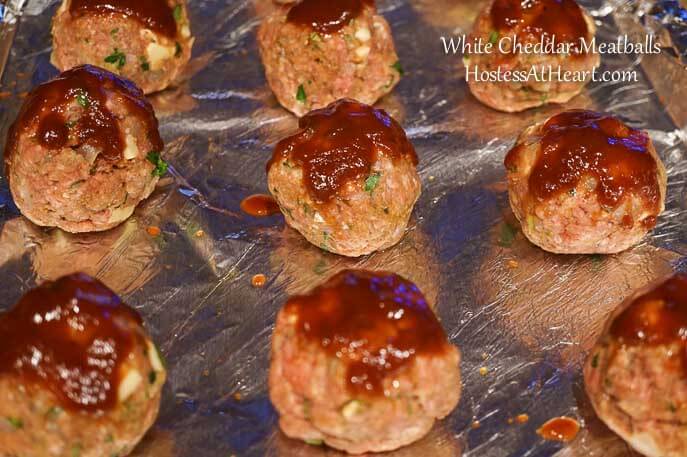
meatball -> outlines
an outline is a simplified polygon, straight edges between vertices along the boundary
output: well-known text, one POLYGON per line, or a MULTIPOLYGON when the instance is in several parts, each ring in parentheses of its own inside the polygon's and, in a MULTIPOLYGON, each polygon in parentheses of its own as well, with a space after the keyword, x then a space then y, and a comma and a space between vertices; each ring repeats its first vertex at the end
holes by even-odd
POLYGON ((133 81, 147 94, 165 89, 173 83, 190 59, 194 39, 191 34, 185 0, 63 0, 52 22, 53 49, 50 62, 62 71, 84 64, 101 66, 133 81))
POLYGON ((554 116, 525 130, 505 158, 510 204, 522 227, 523 233, 532 243, 550 252, 575 254, 616 253, 627 249, 639 242, 655 225, 657 216, 663 211, 666 191, 666 173, 649 137, 645 132, 631 128, 613 116, 584 110, 571 110, 554 116))
POLYGON ((687 419, 687 360, 685 356, 687 349, 683 330, 687 327, 687 274, 678 274, 658 284, 642 289, 627 299, 611 317, 602 336, 590 354, 584 368, 584 379, 587 392, 595 411, 601 420, 639 452, 649 457, 679 457, 687 455, 687 435, 684 430, 687 419))
POLYGON ((279 142, 267 167, 269 189, 284 213, 288 224, 299 232, 311 243, 333 253, 354 257, 363 255, 392 246, 402 238, 414 205, 420 195, 420 180, 417 171, 417 155, 401 127, 384 111, 350 100, 340 100, 324 109, 313 111, 300 120, 298 133, 279 142))
POLYGON ((495 109, 508 112, 515 112, 550 103, 565 103, 579 93, 591 79, 591 73, 599 64, 601 58, 588 47, 595 33, 595 26, 592 18, 573 0, 534 0, 525 2, 520 0, 494 0, 478 17, 468 40, 472 46, 464 56, 467 82, 472 94, 483 103, 495 109), (479 75, 484 71, 502 74, 501 80, 487 80, 479 75), (475 49, 479 43, 483 45, 483 49, 475 49), (525 77, 515 77, 516 73, 525 77))
POLYGON ((370 105, 392 90, 399 80, 402 72, 395 50, 389 25, 382 16, 378 15, 373 0, 344 0, 333 2, 325 2, 318 0, 303 0, 293 6, 280 8, 263 21, 258 32, 258 43, 268 82, 280 104, 300 117, 312 109, 322 108, 341 98, 350 97, 370 105))
POLYGON ((83 232, 107 230, 121 223, 129 217, 140 202, 151 194, 159 178, 168 168, 160 156, 163 146, 154 112, 140 90, 130 82, 98 67, 81 66, 63 73, 53 80, 39 86, 30 93, 9 132, 5 153, 6 171, 14 201, 24 216, 39 226, 58 227, 69 232, 83 232))
POLYGON ((428 433, 435 421, 448 415, 458 403, 461 388, 459 366, 460 355, 458 349, 450 344, 440 324, 417 287, 397 274, 358 270, 344 270, 307 294, 291 297, 279 313, 273 336, 269 384, 270 397, 280 415, 280 427, 287 436, 311 443, 323 442, 330 446, 353 454, 388 451, 417 441, 428 433))
POLYGON ((26 293, 12 309, 0 316, 0 404, 0 456, 64 457, 69 455, 82 457, 123 456, 129 454, 155 420, 158 412, 162 387, 165 381, 166 373, 157 349, 144 330, 140 316, 124 304, 107 286, 84 274, 73 274, 42 285, 26 293))

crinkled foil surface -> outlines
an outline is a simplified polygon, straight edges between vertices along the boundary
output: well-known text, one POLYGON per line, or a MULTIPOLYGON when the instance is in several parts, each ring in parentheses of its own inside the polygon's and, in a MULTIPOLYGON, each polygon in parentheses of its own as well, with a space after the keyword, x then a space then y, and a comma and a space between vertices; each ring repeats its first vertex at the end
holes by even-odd
MULTIPOLYGON (((517 230, 507 199, 503 158, 522 128, 564 109, 555 105, 518 114, 502 114, 480 105, 467 91, 460 56, 446 56, 439 37, 467 33, 483 2, 475 0, 381 0, 378 6, 392 26, 399 55, 406 73, 398 88, 379 103, 403 124, 419 153, 423 191, 406 237, 397 247, 362 259, 344 259, 310 246, 284 224, 282 216, 256 220, 240 213, 239 204, 245 196, 266 191, 265 164, 276 141, 296 128, 296 119, 279 107, 266 84, 256 45, 256 25, 273 7, 269 0, 190 0, 190 13, 197 42, 185 82, 176 89, 153 97, 172 171, 128 222, 106 233, 76 236, 36 227, 19 215, 3 177, 0 181, 0 308, 7 308, 36 283, 79 269, 99 277, 141 312, 167 359, 170 372, 159 420, 135 454, 141 456, 318 456, 338 453, 286 439, 279 431, 266 388, 270 337, 276 312, 289 294, 304 291, 345 267, 392 270, 414 280, 434 304, 451 340, 462 348, 463 397, 457 409, 421 442, 391 454, 395 456, 630 456, 633 452, 594 417, 581 382, 581 364, 609 313, 630 291, 683 266, 687 247, 687 145, 687 87, 685 18, 676 1, 651 4, 615 0, 582 2, 597 20, 599 40, 613 41, 624 32, 641 39, 650 29, 660 37, 665 50, 659 56, 603 55, 602 69, 637 69, 638 83, 594 83, 566 106, 614 112, 636 127, 648 130, 669 172, 667 208, 653 234, 633 250, 614 256, 555 256, 531 246, 517 230), (560 414, 579 418, 584 428, 576 440, 567 446, 541 440, 534 431, 545 421, 560 414), (264 288, 251 287, 251 276, 263 272, 269 280, 264 288), (163 235, 153 238, 145 230, 159 225, 163 235), (530 419, 524 424, 508 420, 524 412, 530 419)), ((2 142, 26 91, 58 73, 50 64, 50 19, 58 4, 41 0, 15 3, 22 8, 1 88, 0 135, 2 142)))

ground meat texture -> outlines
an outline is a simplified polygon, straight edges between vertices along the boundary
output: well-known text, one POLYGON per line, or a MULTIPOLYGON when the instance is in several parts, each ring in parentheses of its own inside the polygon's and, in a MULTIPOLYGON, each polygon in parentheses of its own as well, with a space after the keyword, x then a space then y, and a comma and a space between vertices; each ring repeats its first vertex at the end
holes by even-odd
POLYGON ((685 355, 687 349, 684 334, 687 323, 687 276, 679 274, 637 292, 626 300, 611 317, 601 338, 590 354, 584 368, 584 377, 587 393, 599 418, 638 451, 649 457, 680 457, 687 454, 687 362, 685 355))
POLYGON ((334 253, 355 257, 393 246, 402 238, 414 205, 420 195, 420 180, 416 169, 417 157, 414 149, 400 126, 383 111, 351 100, 341 100, 324 109, 311 112, 300 120, 298 133, 279 142, 267 167, 269 188, 285 216, 287 223, 315 245, 334 253))
POLYGON ((303 0, 294 6, 281 8, 264 20, 258 32, 258 43, 268 83, 281 105, 300 116, 313 109, 322 108, 341 98, 349 97, 370 105, 392 90, 399 80, 402 72, 395 50, 389 25, 382 16, 377 15, 373 0, 342 0, 322 3, 318 0, 303 0))
MULTIPOLYGON (((520 0, 496 0, 478 16, 468 40, 472 42, 479 40, 485 44, 489 43, 493 45, 491 52, 471 52, 464 55, 465 70, 494 71, 500 68, 502 73, 506 71, 527 72, 534 68, 540 74, 543 69, 563 72, 590 72, 600 64, 599 54, 585 52, 579 41, 583 38, 588 44, 595 35, 595 27, 593 20, 574 0, 537 0, 525 2, 520 0), (521 44, 551 43, 566 45, 568 53, 552 52, 547 49, 537 49, 535 53, 524 53, 512 45, 514 39, 521 44)), ((468 77, 468 85, 473 95, 483 103, 495 109, 508 112, 516 112, 548 103, 565 103, 579 93, 592 77, 589 73, 584 81, 536 80, 532 77, 525 81, 476 81, 474 77, 468 77)))
POLYGON ((272 342, 272 354, 269 378, 270 398, 280 414, 280 427, 287 436, 313 443, 323 442, 328 445, 354 454, 392 450, 418 440, 430 430, 435 420, 447 416, 458 403, 460 395, 459 350, 449 343, 443 330, 421 293, 414 284, 395 274, 360 270, 343 270, 308 294, 291 297, 278 315, 272 342))
POLYGON ((10 130, 5 151, 6 172, 14 200, 24 216, 39 226, 59 227, 67 232, 86 232, 107 230, 126 220, 141 201, 149 196, 161 175, 166 171, 166 164, 160 157, 163 146, 154 112, 140 90, 130 82, 98 67, 82 66, 63 73, 55 79, 39 86, 30 93, 10 130))
POLYGON ((616 253, 627 249, 639 242, 655 225, 657 216, 663 211, 666 191, 666 172, 647 133, 629 127, 613 116, 584 110, 572 110, 555 115, 545 122, 528 128, 520 137, 505 159, 511 208, 520 222, 525 236, 534 244, 550 252, 575 254, 616 253))
POLYGON ((193 44, 185 0, 64 0, 52 21, 53 51, 50 59, 56 67, 63 71, 79 65, 88 64, 99 66, 132 80, 146 93, 163 90, 172 84, 189 61, 193 44))
POLYGON ((4 343, 0 349, 0 456, 62 457, 66 456, 95 457, 128 455, 154 421, 158 412, 161 392, 166 375, 159 353, 143 328, 140 316, 100 282, 84 274, 74 274, 42 285, 30 291, 9 311, 0 316, 0 336, 4 343))

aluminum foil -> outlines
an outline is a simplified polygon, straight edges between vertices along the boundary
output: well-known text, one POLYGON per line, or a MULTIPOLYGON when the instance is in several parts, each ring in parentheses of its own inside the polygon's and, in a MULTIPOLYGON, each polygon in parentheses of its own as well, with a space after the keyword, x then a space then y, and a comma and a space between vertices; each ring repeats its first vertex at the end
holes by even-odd
MULTIPOLYGON (((4 177, 0 181, 0 308, 7 308, 36 283, 79 269, 97 276, 140 311, 168 361, 169 375, 158 423, 135 453, 141 456, 320 456, 338 453, 290 440, 280 434, 266 388, 270 338, 276 313, 288 295, 308 289, 340 269, 352 266, 395 271, 415 281, 434 304, 451 340, 462 348, 463 397, 457 409, 422 441, 390 455, 403 456, 630 456, 633 452, 594 417, 584 392, 580 369, 583 358, 595 340, 609 311, 633 290, 684 265, 687 236, 687 121, 684 12, 676 1, 650 3, 613 0, 583 2, 598 23, 598 39, 611 42, 624 32, 640 38, 649 31, 659 35, 664 52, 657 56, 604 55, 602 69, 637 69, 638 83, 595 83, 565 106, 614 112, 633 126, 648 130, 669 173, 667 208, 654 232, 639 247, 615 256, 557 256, 543 252, 524 240, 508 207, 503 157, 523 128, 564 109, 555 105, 517 114, 502 114, 480 105, 467 91, 460 56, 446 56, 439 37, 466 33, 484 2, 475 0, 381 0, 378 6, 391 25, 405 76, 394 92, 379 103, 403 124, 419 153, 423 191, 406 237, 397 247, 360 259, 345 259, 318 250, 285 226, 282 217, 256 219, 240 214, 239 203, 247 195, 266 191, 265 164, 276 141, 296 128, 296 120, 277 104, 265 82, 255 40, 257 23, 274 8, 269 0, 191 0, 190 13, 197 39, 192 63, 178 88, 153 97, 172 172, 127 223, 106 233, 75 236, 36 227, 21 217, 13 204, 4 177), (577 439, 566 446, 541 440, 535 431, 544 421, 561 414, 576 417, 584 426, 577 439), (251 287, 251 276, 263 272, 269 280, 264 288, 251 287), (159 226, 163 235, 152 238, 145 228, 159 226), (520 414, 529 415, 526 423, 509 420, 520 414)), ((15 34, 3 34, 3 46, 12 47, 0 91, 0 140, 4 138, 27 90, 57 74, 50 62, 50 19, 57 6, 53 1, 31 0, 24 4, 15 34)))

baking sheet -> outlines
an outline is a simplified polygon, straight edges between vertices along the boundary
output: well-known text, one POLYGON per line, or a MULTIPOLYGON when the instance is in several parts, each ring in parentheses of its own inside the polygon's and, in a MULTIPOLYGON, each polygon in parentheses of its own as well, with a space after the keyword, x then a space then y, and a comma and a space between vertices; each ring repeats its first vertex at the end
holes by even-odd
MULTIPOLYGON (((344 259, 313 248, 285 226, 282 217, 256 219, 240 214, 239 203, 247 195, 266 191, 265 164, 276 141, 296 128, 296 119, 279 107, 266 85, 255 42, 256 25, 273 7, 269 0, 191 0, 190 14, 197 37, 192 64, 179 88, 154 97, 172 172, 127 223, 107 233, 76 236, 36 227, 20 217, 2 177, 0 183, 0 308, 7 308, 35 283, 79 269, 98 276, 141 312, 170 365, 158 424, 135 453, 140 456, 317 456, 338 454, 286 439, 277 429, 275 412, 268 399, 266 385, 270 338, 275 314, 288 295, 305 290, 339 270, 351 266, 395 271, 414 280, 434 303, 450 338, 462 349, 463 397, 457 409, 422 441, 391 456, 629 456, 633 453, 593 416, 582 386, 580 365, 610 310, 632 290, 685 264, 687 234, 686 187, 687 90, 681 42, 683 24, 678 2, 583 1, 598 22, 598 39, 610 42, 625 32, 640 36, 650 29, 662 35, 666 51, 654 57, 604 55, 601 69, 637 69, 638 83, 594 84, 565 106, 614 112, 632 125, 649 131, 669 173, 667 209, 653 234, 635 249, 615 256, 552 256, 530 245, 517 230, 507 200, 503 157, 522 128, 562 110, 558 105, 510 115, 484 108, 467 92, 460 56, 446 56, 439 37, 466 33, 484 2, 475 0, 390 0, 377 2, 392 28, 405 76, 394 92, 379 103, 403 124, 419 153, 423 189, 407 237, 395 248, 360 259, 344 259), (541 440, 534 431, 545 421, 560 414, 576 417, 585 425, 577 440, 567 446, 541 440), (251 276, 263 272, 269 280, 262 290, 251 287, 251 276), (145 229, 152 225, 162 228, 162 236, 153 239, 145 229), (508 420, 523 412, 530 417, 524 425, 508 420)), ((26 91, 58 73, 50 64, 50 19, 57 6, 56 2, 29 0, 24 6, 2 83, 0 105, 0 140, 4 138, 26 91)))

